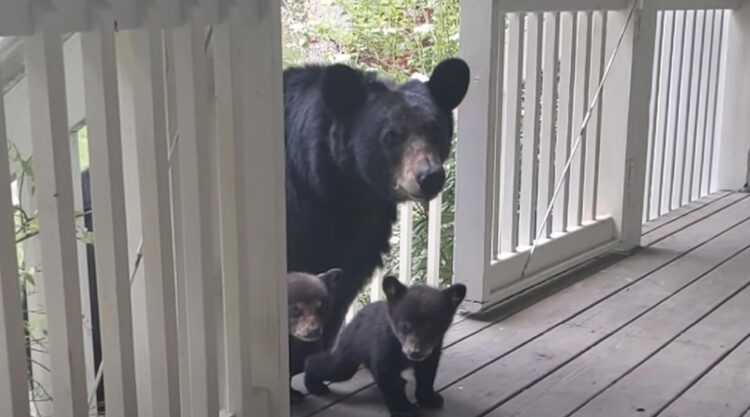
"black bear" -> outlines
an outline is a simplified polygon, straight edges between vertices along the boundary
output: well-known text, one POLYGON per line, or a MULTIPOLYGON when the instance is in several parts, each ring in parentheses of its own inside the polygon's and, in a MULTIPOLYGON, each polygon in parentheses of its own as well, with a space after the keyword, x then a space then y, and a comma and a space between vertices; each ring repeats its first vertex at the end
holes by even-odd
POLYGON ((408 288, 393 277, 386 277, 383 282, 383 290, 388 300, 370 304, 364 307, 344 329, 333 353, 308 357, 305 373, 305 383, 309 392, 316 395, 327 394, 328 388, 323 381, 336 382, 346 380, 353 376, 360 364, 364 364, 371 372, 389 410, 393 416, 411 416, 416 414, 417 409, 407 398, 404 390, 405 382, 401 376, 403 369, 413 368, 416 381, 416 397, 420 406, 427 408, 440 408, 443 404, 442 396, 434 391, 434 382, 441 354, 443 340, 458 306, 465 298, 466 288, 460 283, 441 291, 427 286, 418 285, 408 288))
MULTIPOLYGON (((294 340, 293 353, 302 359, 319 349, 329 349, 334 342, 349 306, 377 267, 382 266, 382 256, 389 251, 389 241, 399 202, 407 200, 429 201, 440 192, 445 182, 444 163, 449 154, 454 130, 452 112, 464 98, 469 84, 469 69, 464 61, 453 57, 438 64, 427 82, 412 80, 399 84, 344 65, 314 66, 286 69, 283 74, 285 118, 287 239, 288 270, 318 273, 337 267, 344 271, 335 290, 324 325, 323 336, 318 344, 294 340)), ((303 370, 291 367, 292 375, 303 370)))
MULTIPOLYGON (((317 275, 305 273, 294 272, 287 274, 288 298, 288 325, 290 337, 290 360, 295 368, 301 368, 305 363, 293 363, 300 360, 291 350, 292 344, 292 338, 306 342, 315 342, 322 336, 323 322, 329 299, 329 294, 335 286, 342 271, 338 269, 332 269, 324 273, 317 275)), ((297 402, 303 398, 303 394, 290 388, 290 395, 293 402, 297 402)))

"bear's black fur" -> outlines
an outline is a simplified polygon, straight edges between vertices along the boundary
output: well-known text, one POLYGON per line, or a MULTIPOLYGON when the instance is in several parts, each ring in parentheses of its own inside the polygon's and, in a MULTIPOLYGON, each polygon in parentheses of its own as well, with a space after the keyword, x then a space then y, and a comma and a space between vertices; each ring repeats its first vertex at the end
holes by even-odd
POLYGON ((462 284, 456 284, 442 291, 427 286, 419 285, 408 288, 392 276, 383 280, 383 287, 387 302, 378 302, 366 305, 344 329, 333 353, 309 357, 306 364, 305 383, 311 394, 324 395, 329 391, 323 381, 337 382, 347 380, 353 376, 360 364, 364 364, 370 371, 383 395, 386 404, 393 416, 410 416, 416 414, 416 408, 407 398, 404 391, 405 382, 400 375, 404 369, 413 368, 416 381, 416 397, 419 404, 427 408, 440 408, 443 403, 442 397, 434 391, 434 381, 441 355, 443 339, 458 306, 465 297, 466 289, 462 284))
MULTIPOLYGON (((299 340, 305 342, 315 342, 321 338, 325 315, 329 302, 329 293, 334 289, 342 271, 335 268, 320 275, 292 272, 287 275, 288 301, 288 316, 290 368, 301 369, 304 365, 304 358, 296 357, 291 349, 293 340, 299 340)), ((302 393, 290 388, 290 397, 293 402, 299 402, 303 397, 302 393)))
MULTIPOLYGON (((469 84, 469 68, 461 59, 448 59, 438 64, 427 82, 413 80, 398 84, 340 64, 286 69, 284 74, 286 173, 287 247, 288 270, 320 273, 334 267, 343 268, 344 276, 339 280, 325 324, 321 343, 306 343, 295 340, 292 349, 294 356, 303 358, 320 349, 329 349, 335 340, 348 307, 382 261, 382 255, 388 252, 392 225, 396 219, 396 203, 406 200, 430 200, 441 191, 445 178, 442 166, 449 154, 453 132, 452 110, 462 101, 469 84)), ((292 367, 293 375, 303 370, 292 367)))

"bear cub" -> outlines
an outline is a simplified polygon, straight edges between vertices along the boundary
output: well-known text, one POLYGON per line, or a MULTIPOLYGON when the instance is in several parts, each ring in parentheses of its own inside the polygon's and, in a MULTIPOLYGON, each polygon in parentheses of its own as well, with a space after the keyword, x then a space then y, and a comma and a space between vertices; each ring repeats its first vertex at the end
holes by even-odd
POLYGON ((347 380, 353 376, 360 364, 364 364, 372 374, 390 412, 393 417, 409 417, 417 415, 417 407, 409 401, 405 393, 405 380, 400 376, 403 369, 412 368, 416 379, 416 396, 418 404, 425 408, 440 408, 443 404, 442 396, 434 391, 434 382, 440 359, 444 336, 451 324, 456 310, 466 295, 466 287, 460 283, 443 290, 439 290, 425 285, 406 286, 390 275, 384 279, 382 286, 387 300, 370 304, 362 308, 350 323, 345 327, 333 352, 311 357, 305 363, 305 384, 310 394, 323 395, 330 392, 324 381, 337 382, 347 380))
MULTIPOLYGON (((329 294, 334 288, 342 272, 342 269, 335 268, 321 274, 313 274, 297 272, 292 272, 287 275, 288 309, 288 325, 290 340, 290 370, 292 375, 301 372, 305 355, 297 353, 292 344, 291 339, 296 339, 305 342, 317 342, 323 334, 323 321, 329 305, 329 294)), ((302 393, 290 388, 290 397, 293 402, 299 402, 303 397, 302 393)))

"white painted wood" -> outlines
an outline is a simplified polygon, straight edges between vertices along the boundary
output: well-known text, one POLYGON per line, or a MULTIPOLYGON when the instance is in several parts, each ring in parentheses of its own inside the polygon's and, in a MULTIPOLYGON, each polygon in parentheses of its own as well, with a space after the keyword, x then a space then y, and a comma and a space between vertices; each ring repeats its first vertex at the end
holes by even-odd
POLYGON ((182 226, 188 327, 187 328, 190 380, 191 413, 197 415, 215 415, 219 412, 216 337, 216 330, 214 326, 215 300, 212 258, 210 245, 211 225, 209 193, 211 187, 209 170, 210 166, 207 159, 212 145, 205 118, 208 111, 206 57, 203 48, 203 28, 194 23, 175 28, 174 39, 177 97, 177 118, 180 134, 180 183, 182 226))
POLYGON ((683 172, 683 177, 681 189, 681 201, 683 205, 692 200, 691 196, 694 174, 698 119, 698 106, 701 95, 700 82, 704 72, 702 55, 704 44, 703 40, 706 26, 705 17, 705 11, 696 11, 694 24, 693 39, 692 75, 690 83, 690 96, 686 135, 686 140, 687 144, 683 172))
MULTIPOLYGON (((656 26, 656 11, 644 3, 635 20, 627 30, 620 49, 613 64, 603 98, 602 131, 608 133, 602 137, 602 148, 607 150, 602 153, 599 213, 608 213, 614 218, 621 248, 632 248, 639 245, 642 225, 642 211, 644 194, 649 111, 649 100, 651 93, 656 26)), ((627 12, 611 12, 608 18, 607 54, 609 57, 627 19, 627 12)))
POLYGON ((128 33, 133 46, 133 57, 129 75, 133 95, 135 134, 138 164, 141 223, 141 235, 143 239, 143 258, 142 262, 145 304, 147 352, 148 381, 138 381, 146 385, 151 398, 138 399, 145 402, 146 411, 139 409, 142 414, 156 416, 179 416, 179 403, 177 333, 173 255, 172 246, 172 223, 170 214, 168 164, 168 142, 166 136, 162 55, 160 34, 157 30, 141 29, 128 33))
POLYGON ((36 115, 36 122, 32 126, 32 138, 34 149, 34 165, 36 172, 36 192, 39 204, 40 232, 42 263, 45 273, 44 285, 46 294, 56 294, 46 299, 49 328, 50 355, 53 368, 52 379, 53 402, 56 416, 65 417, 75 417, 87 414, 85 368, 84 362, 80 299, 73 212, 73 198, 69 148, 62 46, 60 37, 48 31, 26 38, 26 67, 29 84, 29 111, 36 115))
POLYGON ((703 70, 698 86, 699 90, 698 113, 698 122, 696 128, 696 134, 694 158, 693 163, 693 175, 692 186, 690 190, 691 195, 691 199, 695 199, 700 198, 700 191, 702 183, 703 162, 705 147, 705 140, 707 125, 708 104, 710 77, 710 51, 712 43, 713 23, 712 15, 713 11, 704 11, 703 49, 702 47, 701 58, 703 70))
MULTIPOLYGON (((0 404, 4 404, 4 412, 11 416, 29 416, 29 405, 27 367, 27 362, 24 339, 24 325, 22 316, 15 237, 15 226, 13 220, 12 195, 9 162, 6 152, 0 152, 0 404)), ((6 131, 4 97, 0 97, 0 149, 5 149, 8 144, 6 131)))
MULTIPOLYGON (((600 98, 598 103, 594 109, 588 125, 586 138, 587 142, 585 149, 587 149, 586 157, 584 161, 583 186, 582 222, 596 220, 599 174, 599 167, 601 148, 601 111, 603 104, 600 98)), ((603 75, 605 63, 605 46, 606 22, 607 14, 603 12, 594 12, 590 21, 591 29, 591 45, 590 62, 591 70, 588 79, 589 84, 586 107, 591 102, 603 75)))
MULTIPOLYGON (((91 392, 94 384, 96 370, 94 364, 91 301, 91 293, 89 283, 89 272, 87 258, 86 243, 76 238, 76 251, 79 275, 79 284, 82 318, 83 346, 87 392, 91 392)), ((69 133, 70 152, 71 174, 73 196, 74 214, 78 216, 84 212, 83 207, 81 172, 78 138, 79 130, 74 130, 69 133)), ((84 217, 75 217, 76 236, 80 236, 85 229, 84 217)))
POLYGON ((521 158, 520 187, 519 244, 523 246, 531 245, 536 235, 537 227, 537 216, 542 216, 544 212, 538 213, 537 208, 539 173, 539 162, 540 122, 541 116, 540 107, 542 84, 542 74, 541 69, 542 61, 543 15, 539 13, 531 13, 526 16, 527 31, 525 38, 525 79, 523 127, 521 158))
POLYGON ((678 9, 675 13, 675 31, 672 40, 672 55, 670 63, 669 88, 669 105, 665 110, 667 114, 667 124, 665 132, 662 159, 663 163, 661 172, 662 180, 659 192, 659 214, 667 213, 672 210, 672 187, 674 183, 675 165, 677 154, 678 128, 680 120, 680 106, 682 98, 681 92, 683 65, 683 54, 685 47, 685 28, 687 24, 686 18, 687 12, 678 9))
MULTIPOLYGON (((576 47, 574 52, 575 66, 573 92, 573 100, 571 134, 571 144, 577 139, 581 130, 583 119, 590 103, 588 99, 589 95, 592 25, 592 12, 577 12, 576 47)), ((585 175, 585 162, 587 158, 587 142, 590 134, 587 128, 580 137, 580 144, 574 155, 568 176, 569 190, 568 227, 582 225, 585 175)))
POLYGON ((413 226, 413 203, 409 202, 404 202, 399 207, 399 280, 408 285, 411 283, 412 271, 413 226))
POLYGON ((708 170, 710 153, 711 119, 711 99, 713 95, 713 77, 715 73, 713 58, 716 45, 716 11, 710 10, 706 13, 707 25, 704 51, 705 69, 705 101, 702 105, 703 114, 701 116, 701 128, 698 140, 700 151, 700 158, 696 163, 696 173, 697 179, 694 190, 695 198, 699 198, 704 195, 708 170))
POLYGON ((382 291, 382 281, 386 273, 382 269, 377 268, 373 274, 370 284, 370 302, 374 302, 379 301, 385 299, 382 291))
POLYGON ((104 13, 99 18, 96 29, 81 36, 83 54, 91 171, 90 175, 96 251, 97 289, 98 293, 103 362, 106 366, 107 381, 105 387, 107 416, 120 417, 137 416, 136 383, 133 344, 127 235, 118 94, 114 33, 112 16, 104 13))
POLYGON ((703 171, 704 181, 703 194, 706 195, 715 190, 712 188, 716 149, 716 140, 719 91, 721 75, 725 69, 722 65, 722 53, 724 46, 724 17, 726 12, 722 10, 716 10, 714 18, 714 43, 712 47, 712 51, 711 64, 714 71, 711 82, 711 90, 709 98, 710 139, 707 144, 707 165, 703 171))
MULTIPOLYGON (((559 95, 558 85, 559 81, 557 74, 560 70, 559 50, 560 34, 560 13, 544 13, 543 57, 542 70, 543 75, 542 80, 541 116, 542 122, 540 136, 539 171, 539 180, 537 204, 537 213, 544 213, 547 209, 552 200, 555 184, 555 153, 557 134, 558 99, 559 95)), ((547 221, 543 237, 548 238, 552 234, 553 221, 547 221)), ((537 215, 537 231, 542 227, 543 215, 537 215)))
POLYGON ((750 42, 747 28, 750 27, 750 6, 747 2, 743 2, 741 7, 728 15, 725 31, 726 49, 723 60, 725 69, 721 82, 721 96, 719 104, 719 130, 716 135, 720 138, 718 142, 715 183, 716 189, 741 189, 747 184, 750 177, 748 160, 750 148, 750 120, 743 109, 750 108, 750 74, 746 70, 750 64, 750 42))
POLYGON ((657 10, 668 9, 692 10, 695 9, 737 9, 743 0, 653 0, 654 6, 657 10))
POLYGON ((657 143, 657 122, 660 115, 659 109, 660 99, 662 64, 662 49, 664 44, 666 13, 659 11, 657 14, 657 26, 655 40, 654 71, 652 77, 652 87, 649 111, 650 115, 647 157, 647 166, 644 202, 644 222, 652 219, 652 193, 655 174, 654 168, 657 160, 655 155, 657 143))
POLYGON ((0 36, 9 36, 26 35, 31 34, 33 29, 32 22, 32 9, 30 3, 24 0, 8 0, 0 3, 0 36))
MULTIPOLYGON (((177 121, 177 102, 173 40, 173 31, 164 31, 162 36, 164 63, 164 73, 167 126, 167 136, 169 140, 169 153, 168 151, 172 217, 172 242, 183 242, 180 184, 180 160, 178 151, 179 147, 179 129, 177 121)), ((190 386, 189 363, 187 331, 188 321, 186 312, 187 308, 184 265, 184 253, 182 244, 173 244, 174 257, 175 291, 177 314, 177 330, 180 406, 181 417, 190 417, 190 386)))
POLYGON ((546 0, 499 0, 499 7, 508 12, 530 12, 545 11, 549 12, 558 11, 587 10, 620 10, 626 8, 628 4, 627 0, 558 0, 554 1, 546 0))
POLYGON ((495 130, 500 114, 504 113, 501 108, 503 87, 502 68, 504 68, 504 36, 505 16, 494 2, 472 2, 462 4, 460 11, 460 34, 462 41, 459 46, 461 55, 471 67, 472 79, 466 96, 458 110, 458 138, 471 138, 471 140, 458 140, 457 151, 455 240, 454 249, 454 282, 467 284, 467 299, 483 300, 488 279, 484 276, 490 261, 499 251, 492 238, 498 229, 493 221, 494 203, 499 202, 498 194, 499 184, 495 180, 495 163, 498 154, 495 140, 502 128, 495 130))
POLYGON ((502 206, 500 198, 502 175, 501 165, 503 148, 502 143, 505 126, 504 122, 506 94, 505 87, 507 83, 508 72, 506 71, 505 64, 508 60, 508 52, 506 31, 508 31, 507 20, 507 14, 503 13, 498 9, 492 9, 496 15, 496 19, 490 22, 490 29, 495 35, 491 38, 497 42, 492 44, 489 80, 492 85, 487 111, 489 116, 490 131, 488 155, 493 155, 488 161, 488 187, 487 192, 491 192, 491 215, 489 219, 491 230, 490 252, 493 260, 501 253, 501 244, 502 224, 500 220, 502 206))
POLYGON ((690 75, 692 60, 692 41, 694 37, 693 29, 694 25, 694 11, 684 11, 684 19, 680 44, 680 59, 677 63, 678 67, 678 76, 676 80, 677 100, 674 104, 676 114, 673 132, 671 172, 666 173, 669 178, 666 196, 668 211, 674 210, 680 206, 680 195, 686 145, 686 124, 689 101, 689 92, 688 88, 691 81, 690 75))
POLYGON ((515 251, 519 242, 519 194, 521 181, 520 172, 521 130, 522 114, 521 110, 523 71, 525 16, 520 14, 510 14, 508 21, 509 29, 507 59, 506 67, 507 75, 505 90, 507 98, 503 120, 504 135, 501 142, 502 150, 500 202, 501 206, 500 215, 500 253, 511 252, 515 251))
POLYGON ((564 232, 568 229, 569 183, 569 175, 563 175, 563 170, 570 155, 572 123, 574 100, 573 92, 576 60, 574 59, 577 39, 575 35, 577 28, 577 13, 564 12, 561 16, 560 55, 559 98, 559 109, 557 127, 557 136, 555 156, 555 186, 563 181, 563 186, 555 203, 553 214, 553 232, 564 232))
POLYGON ((426 280, 428 285, 438 287, 440 283, 441 249, 442 210, 442 194, 438 194, 429 204, 428 216, 427 239, 427 261, 426 280))
POLYGON ((238 61, 235 73, 242 78, 240 83, 233 84, 243 106, 235 109, 235 116, 242 130, 235 136, 237 193, 240 243, 239 248, 240 276, 248 280, 248 292, 244 294, 245 302, 250 303, 250 316, 243 318, 250 329, 250 353, 242 362, 252 369, 252 383, 247 398, 251 407, 244 415, 263 417, 289 416, 288 344, 286 283, 283 279, 286 273, 284 150, 281 55, 280 2, 276 0, 259 2, 258 15, 253 18, 252 3, 238 3, 230 12, 230 18, 237 29, 232 44, 236 46, 238 61))

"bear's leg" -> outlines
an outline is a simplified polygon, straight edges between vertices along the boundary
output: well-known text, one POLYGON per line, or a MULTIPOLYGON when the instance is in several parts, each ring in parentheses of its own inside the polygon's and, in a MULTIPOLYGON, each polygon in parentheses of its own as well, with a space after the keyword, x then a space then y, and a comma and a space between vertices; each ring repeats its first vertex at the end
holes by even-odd
POLYGON ((422 407, 429 408, 442 408, 443 404, 443 399, 441 395, 434 391, 434 383, 440 358, 440 351, 432 353, 425 361, 414 363, 414 370, 416 382, 416 395, 417 401, 422 407))
POLYGON ((308 358, 305 369, 305 385, 310 393, 316 395, 324 395, 330 392, 324 381, 334 382, 338 382, 348 380, 356 373, 359 363, 342 355, 334 353, 321 355, 308 358))
MULTIPOLYGON (((361 289, 361 285, 351 288, 338 288, 335 296, 330 305, 324 323, 323 334, 320 340, 322 349, 326 350, 330 350, 335 343, 347 313, 352 303, 361 289)), ((359 277, 345 276, 342 280, 348 280, 348 285, 362 281, 359 277)))
POLYGON ((406 381, 400 376, 400 372, 393 368, 383 367, 380 369, 375 368, 371 370, 376 383, 384 398, 385 403, 390 412, 392 417, 415 417, 419 414, 417 408, 410 402, 405 393, 405 389, 406 381))

